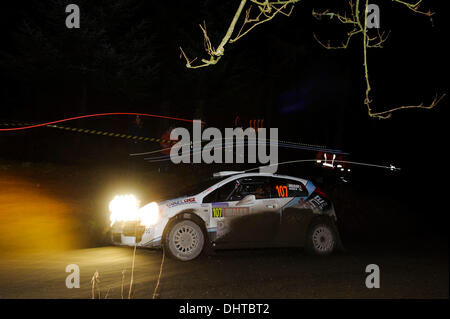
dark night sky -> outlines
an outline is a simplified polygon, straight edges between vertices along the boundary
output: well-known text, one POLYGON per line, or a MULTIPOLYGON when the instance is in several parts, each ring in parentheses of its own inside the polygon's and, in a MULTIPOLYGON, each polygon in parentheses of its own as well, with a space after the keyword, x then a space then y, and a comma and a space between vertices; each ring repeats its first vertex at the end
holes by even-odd
MULTIPOLYGON (((347 51, 327 51, 313 40, 313 31, 322 39, 340 40, 347 30, 334 21, 318 21, 311 16, 312 8, 347 7, 347 1, 306 1, 298 4, 291 17, 279 17, 255 30, 237 43, 227 45, 225 56, 218 65, 203 70, 187 70, 179 56, 180 44, 191 57, 203 54, 202 36, 198 24, 205 20, 213 44, 218 43, 240 1, 178 1, 164 2, 140 1, 100 1, 94 2, 73 1, 81 6, 81 30, 67 30, 64 25, 66 1, 32 1, 7 5, 2 1, 0 12, 1 49, 0 54, 1 108, 0 119, 47 121, 81 114, 113 111, 144 112, 191 118, 198 114, 212 126, 232 126, 235 114, 245 117, 264 117, 268 125, 280 128, 280 139, 325 145, 349 151, 355 159, 386 164, 392 162, 426 176, 444 144, 444 110, 448 105, 448 97, 433 110, 400 111, 387 121, 368 118, 363 101, 362 54, 359 37, 347 51), (24 25, 29 25, 29 32, 24 32, 24 25), (116 10, 113 3, 121 7, 116 10)), ((382 30, 392 30, 384 49, 369 50, 369 63, 375 109, 379 110, 402 104, 429 103, 436 93, 448 92, 443 79, 447 68, 446 34, 444 30, 445 12, 438 1, 426 0, 424 6, 437 12, 433 27, 427 17, 418 15, 391 1, 372 1, 380 6, 382 30)), ((98 120, 94 125, 113 126, 121 125, 119 120, 98 120)))

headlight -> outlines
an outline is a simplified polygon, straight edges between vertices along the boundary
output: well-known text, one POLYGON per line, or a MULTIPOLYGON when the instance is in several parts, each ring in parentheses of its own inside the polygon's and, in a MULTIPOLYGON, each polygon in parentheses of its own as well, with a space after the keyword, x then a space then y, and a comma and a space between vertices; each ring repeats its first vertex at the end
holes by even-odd
POLYGON ((157 223, 159 216, 159 210, 158 205, 154 202, 151 203, 141 208, 139 211, 140 222, 142 226, 148 227, 157 223))
POLYGON ((129 195, 116 195, 109 205, 109 209, 111 213, 110 216, 111 225, 118 221, 130 221, 137 220, 137 215, 139 203, 134 195, 129 194, 129 195))
POLYGON ((115 196, 109 205, 111 226, 116 222, 139 221, 142 226, 148 227, 157 223, 159 216, 159 209, 157 204, 153 202, 139 209, 139 202, 134 195, 128 194, 130 195, 121 195, 115 196))

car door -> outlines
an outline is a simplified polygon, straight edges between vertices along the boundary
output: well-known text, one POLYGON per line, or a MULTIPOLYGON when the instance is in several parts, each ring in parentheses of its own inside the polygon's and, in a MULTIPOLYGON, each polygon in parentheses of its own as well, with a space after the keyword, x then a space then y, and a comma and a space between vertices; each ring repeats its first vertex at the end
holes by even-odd
POLYGON ((277 201, 271 198, 271 186, 269 178, 265 177, 256 176, 254 177, 246 177, 237 179, 221 187, 217 192, 217 201, 213 202, 211 206, 211 215, 216 224, 216 244, 233 244, 236 246, 260 246, 273 241, 277 234, 279 222, 279 207, 277 201))
POLYGON ((272 196, 277 202, 278 207, 280 208, 279 231, 276 242, 283 245, 295 245, 299 243, 303 240, 305 230, 309 221, 308 217, 304 212, 302 203, 308 198, 309 194, 304 184, 299 181, 287 178, 271 177, 272 192, 272 196))

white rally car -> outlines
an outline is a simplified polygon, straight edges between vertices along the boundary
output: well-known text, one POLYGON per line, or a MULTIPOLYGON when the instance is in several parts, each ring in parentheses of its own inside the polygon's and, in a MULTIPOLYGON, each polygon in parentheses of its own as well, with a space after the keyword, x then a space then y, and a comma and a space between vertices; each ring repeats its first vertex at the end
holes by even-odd
POLYGON ((110 203, 112 240, 114 244, 154 248, 163 247, 170 256, 183 261, 191 260, 197 257, 206 247, 215 249, 222 248, 280 247, 295 246, 305 247, 309 252, 320 255, 327 255, 341 245, 336 224, 336 217, 333 205, 324 193, 314 186, 312 182, 300 178, 264 173, 223 172, 214 174, 215 178, 199 184, 197 189, 188 195, 159 203, 153 202, 139 208, 137 200, 131 195, 116 196, 110 203))

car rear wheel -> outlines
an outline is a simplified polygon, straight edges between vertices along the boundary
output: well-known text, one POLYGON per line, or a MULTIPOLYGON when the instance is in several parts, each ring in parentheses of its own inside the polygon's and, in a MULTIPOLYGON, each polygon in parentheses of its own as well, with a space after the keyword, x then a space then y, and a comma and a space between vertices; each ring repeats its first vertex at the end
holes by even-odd
POLYGON ((187 261, 192 260, 199 256, 203 249, 205 240, 203 232, 200 226, 196 223, 190 220, 179 220, 173 224, 171 228, 169 229, 165 238, 165 248, 169 255, 174 258, 183 261, 187 261))
POLYGON ((333 228, 329 222, 321 221, 312 224, 308 232, 306 250, 311 254, 323 256, 331 254, 335 248, 337 240, 335 232, 333 228))

